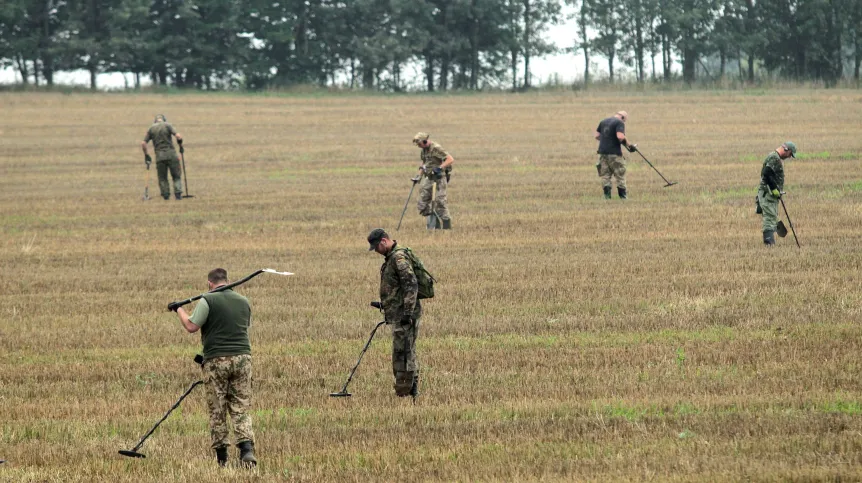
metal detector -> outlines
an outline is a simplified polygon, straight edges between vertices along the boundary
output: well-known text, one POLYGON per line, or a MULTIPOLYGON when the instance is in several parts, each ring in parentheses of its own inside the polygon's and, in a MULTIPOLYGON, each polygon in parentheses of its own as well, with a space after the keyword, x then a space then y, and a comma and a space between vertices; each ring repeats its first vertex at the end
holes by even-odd
POLYGON ((666 178, 662 174, 639 150, 636 145, 632 145, 633 151, 638 153, 649 166, 656 171, 657 174, 663 179, 666 184, 664 187, 669 187, 678 184, 678 182, 671 182, 666 178))
POLYGON ((350 372, 348 378, 340 391, 331 393, 328 395, 331 397, 349 397, 353 395, 346 390, 360 364, 363 357, 370 345, 379 327, 386 323, 385 320, 378 323, 373 329, 364 347, 363 348, 355 365, 350 372))
POLYGON ((243 284, 262 273, 268 273, 285 276, 295 275, 290 272, 281 272, 268 268, 266 269, 260 269, 238 281, 222 286, 220 286, 208 292, 184 300, 172 302, 168 304, 168 310, 173 311, 184 305, 188 304, 201 298, 210 293, 214 293, 230 289, 239 285, 243 284))
POLYGON ((415 178, 411 178, 412 184, 408 197, 401 214, 396 230, 397 231, 399 230, 401 225, 407 209, 414 190, 419 180, 418 176, 415 178))
POLYGON ((181 198, 190 198, 195 196, 188 194, 189 190, 188 191, 187 173, 185 165, 184 153, 184 149, 181 147, 180 154, 182 165, 182 171, 183 171, 182 175, 185 185, 185 194, 181 198))
MULTIPOLYGON (((141 439, 131 450, 120 450, 117 452, 121 455, 134 458, 146 458, 146 455, 139 452, 140 449, 148 438, 149 438, 162 422, 166 420, 168 417, 181 403, 198 385, 203 384, 203 380, 198 380, 193 383, 174 404, 164 415, 141 439)), ((204 359, 202 355, 199 354, 195 356, 194 361, 198 364, 202 366, 204 359)))
MULTIPOLYGON (((788 224, 789 224, 798 248, 801 248, 798 238, 793 225, 786 208, 783 197, 779 198, 779 202, 780 201, 786 216, 788 220, 788 224)), ((786 233, 786 227, 785 229, 785 235, 786 233)))
POLYGON ((146 201, 150 199, 149 192, 148 194, 151 175, 150 169, 151 163, 152 162, 148 162, 145 160, 147 174, 146 172, 146 181, 144 194, 142 198, 143 201, 146 201))

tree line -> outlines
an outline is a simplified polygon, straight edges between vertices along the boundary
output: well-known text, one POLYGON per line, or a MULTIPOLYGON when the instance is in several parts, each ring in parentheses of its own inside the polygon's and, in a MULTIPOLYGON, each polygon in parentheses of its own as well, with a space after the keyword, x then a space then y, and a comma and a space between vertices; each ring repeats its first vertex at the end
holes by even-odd
POLYGON ((764 75, 796 81, 820 80, 828 86, 850 77, 858 82, 862 60, 862 0, 161 0, 3 0, 0 10, 0 66, 16 68, 25 84, 52 85, 57 72, 83 70, 90 72, 90 86, 96 89, 98 73, 131 73, 137 88, 145 75, 156 85, 210 89, 261 89, 303 84, 398 91, 408 89, 440 90, 498 88, 524 89, 533 86, 530 61, 561 49, 545 37, 549 26, 568 19, 574 46, 568 49, 584 55, 583 82, 594 81, 596 64, 607 68, 606 82, 620 82, 620 65, 631 68, 636 82, 715 80, 732 75, 751 82, 764 75))

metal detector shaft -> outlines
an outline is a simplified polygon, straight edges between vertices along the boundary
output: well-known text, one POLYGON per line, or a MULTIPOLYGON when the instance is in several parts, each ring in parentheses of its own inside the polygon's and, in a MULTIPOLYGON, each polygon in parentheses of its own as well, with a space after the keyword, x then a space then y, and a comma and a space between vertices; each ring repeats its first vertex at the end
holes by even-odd
MULTIPOLYGON (((165 421, 168 417, 181 403, 198 385, 203 384, 203 381, 199 381, 194 382, 164 415, 141 439, 133 449, 125 452, 126 453, 137 453, 138 451, 163 421, 165 421)), ((126 455, 122 450, 120 453, 126 455)))
POLYGON ((399 230, 401 225, 407 209, 413 192, 418 181, 413 181, 408 197, 401 214, 396 230, 397 231, 399 230))
POLYGON ((331 393, 330 396, 343 395, 348 395, 347 390, 348 385, 352 380, 356 371, 359 366, 364 355, 368 349, 379 327, 386 323, 386 320, 380 322, 373 328, 367 341, 361 352, 359 357, 355 365, 350 372, 348 378, 339 392, 335 393, 331 393))
POLYGON ((665 182, 667 187, 676 184, 676 182, 671 182, 666 178, 662 174, 639 150, 635 145, 634 151, 638 153, 643 159, 665 182))
POLYGON ((185 192, 186 194, 182 197, 187 198, 193 197, 194 196, 189 194, 187 178, 187 173, 185 165, 184 155, 185 154, 181 151, 180 155, 182 163, 182 168, 183 174, 182 174, 185 185, 185 192))
POLYGON ((280 275, 293 275, 293 273, 287 272, 279 272, 272 269, 260 269, 238 281, 222 286, 216 288, 208 292, 183 300, 173 302, 169 304, 169 309, 173 310, 182 306, 188 304, 201 298, 210 293, 215 293, 229 289, 245 283, 258 275, 262 273, 272 273, 280 275))
POLYGON ((786 216, 788 220, 788 224, 789 224, 798 248, 801 248, 795 229, 787 211, 786 206, 784 202, 783 197, 778 199, 780 200, 780 201, 786 216))

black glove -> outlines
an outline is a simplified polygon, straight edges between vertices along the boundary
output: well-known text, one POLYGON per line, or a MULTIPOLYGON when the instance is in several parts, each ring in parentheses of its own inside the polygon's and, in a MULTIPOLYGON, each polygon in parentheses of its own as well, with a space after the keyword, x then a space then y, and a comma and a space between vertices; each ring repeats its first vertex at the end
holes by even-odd
POLYGON ((628 144, 626 146, 629 152, 632 153, 636 151, 637 151, 637 145, 635 144, 628 144))
POLYGON ((180 142, 179 149, 180 153, 183 154, 184 154, 184 148, 182 144, 180 142))
POLYGON ((379 310, 383 310, 380 302, 375 301, 370 303, 371 307, 375 308, 379 310))
POLYGON ((149 169, 149 167, 152 162, 152 157, 147 153, 145 153, 145 163, 148 169, 149 169))
POLYGON ((446 171, 445 176, 447 181, 447 185, 450 181, 450 172, 448 171, 446 171))
POLYGON ((181 146, 183 143, 183 139, 177 139, 177 143, 181 146))
POLYGON ((196 354, 194 358, 194 362, 197 364, 202 366, 204 364, 205 360, 203 355, 201 354, 196 354))
POLYGON ((174 312, 175 312, 182 306, 178 303, 176 302, 172 302, 168 304, 168 310, 174 312))

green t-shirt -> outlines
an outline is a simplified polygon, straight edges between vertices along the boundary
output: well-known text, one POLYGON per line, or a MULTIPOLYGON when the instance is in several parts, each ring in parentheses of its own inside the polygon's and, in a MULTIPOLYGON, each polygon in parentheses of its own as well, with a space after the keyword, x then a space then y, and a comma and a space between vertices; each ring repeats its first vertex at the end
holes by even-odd
POLYGON ((176 158, 176 152, 174 146, 172 136, 177 135, 172 125, 166 122, 157 122, 150 127, 145 135, 144 142, 152 142, 157 161, 172 160, 176 158))
POLYGON ((251 322, 251 314, 249 302, 245 297, 230 290, 205 295, 198 304, 190 318, 191 323, 201 328, 201 336, 205 360, 209 360, 216 357, 251 354, 248 332, 251 322))

